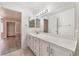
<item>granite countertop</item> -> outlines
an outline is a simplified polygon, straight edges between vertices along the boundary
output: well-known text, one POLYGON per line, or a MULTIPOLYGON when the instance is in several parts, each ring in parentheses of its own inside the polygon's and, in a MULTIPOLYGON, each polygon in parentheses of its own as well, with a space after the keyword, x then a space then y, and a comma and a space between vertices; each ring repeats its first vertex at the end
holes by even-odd
MULTIPOLYGON (((48 35, 46 35, 42 33, 40 34, 29 33, 29 34, 42 40, 45 40, 46 41, 57 45, 70 50, 73 52, 75 52, 77 43, 77 40, 73 40, 64 38, 54 36, 50 35, 52 36, 48 35)), ((76 39, 75 37, 74 39, 76 39)))

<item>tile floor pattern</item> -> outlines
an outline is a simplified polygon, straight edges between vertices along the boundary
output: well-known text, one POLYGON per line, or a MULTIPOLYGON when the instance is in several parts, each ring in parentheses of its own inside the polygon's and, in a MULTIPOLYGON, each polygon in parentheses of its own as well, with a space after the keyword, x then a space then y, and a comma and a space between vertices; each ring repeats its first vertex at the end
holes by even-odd
POLYGON ((0 42, 0 49, 1 55, 3 55, 16 50, 21 48, 21 44, 20 40, 21 42, 20 37, 9 37, 5 39, 1 39, 0 42))
POLYGON ((7 54, 3 55, 4 56, 34 56, 34 55, 31 50, 27 48, 28 49, 22 50, 24 49, 19 49, 13 52, 11 52, 7 54))

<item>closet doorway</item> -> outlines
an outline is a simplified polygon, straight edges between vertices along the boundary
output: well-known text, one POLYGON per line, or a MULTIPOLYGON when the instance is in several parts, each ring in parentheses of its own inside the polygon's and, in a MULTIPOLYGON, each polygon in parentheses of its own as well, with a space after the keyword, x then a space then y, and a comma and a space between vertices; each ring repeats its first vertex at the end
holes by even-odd
POLYGON ((15 35, 15 22, 7 22, 7 37, 14 37, 15 35))

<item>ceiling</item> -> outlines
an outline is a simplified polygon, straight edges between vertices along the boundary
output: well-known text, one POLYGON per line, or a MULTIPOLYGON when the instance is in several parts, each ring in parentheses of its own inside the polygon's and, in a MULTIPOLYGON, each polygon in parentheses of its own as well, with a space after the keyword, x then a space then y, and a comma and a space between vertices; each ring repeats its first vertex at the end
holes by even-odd
POLYGON ((74 6, 75 3, 71 2, 0 2, 0 5, 3 7, 14 10, 21 12, 23 12, 23 11, 28 9, 29 10, 33 12, 33 14, 36 14, 43 10, 43 9, 48 8, 52 10, 54 13, 55 11, 56 10, 67 7, 72 6, 74 6))

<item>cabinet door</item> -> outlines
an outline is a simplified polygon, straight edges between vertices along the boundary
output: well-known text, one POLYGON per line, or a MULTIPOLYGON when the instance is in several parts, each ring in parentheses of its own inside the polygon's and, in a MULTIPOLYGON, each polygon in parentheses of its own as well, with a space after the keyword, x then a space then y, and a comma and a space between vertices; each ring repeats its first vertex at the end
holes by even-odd
POLYGON ((38 56, 39 56, 39 39, 38 38, 34 38, 34 54, 38 56))
POLYGON ((31 36, 29 35, 28 43, 28 47, 31 48, 31 43, 30 45, 31 41, 31 36))
POLYGON ((72 54, 72 52, 64 48, 53 44, 53 46, 51 43, 50 48, 51 53, 50 54, 50 55, 59 56, 71 56, 72 54), (53 55, 52 53, 53 51, 53 55), (52 49, 53 50, 51 50, 51 49, 52 49))
POLYGON ((50 56, 54 56, 54 52, 53 45, 52 43, 50 46, 50 56))
POLYGON ((30 46, 30 48, 33 52, 34 43, 33 39, 35 38, 32 36, 30 36, 30 44, 29 42, 30 46))
POLYGON ((49 43, 44 41, 40 40, 40 56, 49 56, 49 43))
POLYGON ((27 34, 27 45, 29 48, 30 44, 30 35, 27 34))

